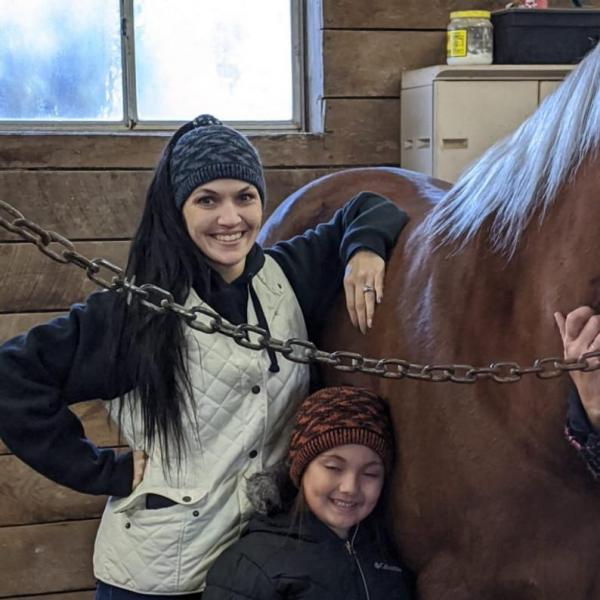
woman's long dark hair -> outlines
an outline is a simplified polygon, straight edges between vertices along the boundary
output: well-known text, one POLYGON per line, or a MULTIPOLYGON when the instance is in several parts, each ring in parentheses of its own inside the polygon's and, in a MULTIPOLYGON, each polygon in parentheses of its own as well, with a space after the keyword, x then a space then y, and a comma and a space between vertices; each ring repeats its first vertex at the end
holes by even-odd
MULTIPOLYGON (((185 396, 192 391, 186 361, 183 325, 180 318, 170 311, 158 313, 144 306, 137 300, 122 295, 118 300, 122 326, 115 340, 118 345, 115 355, 120 365, 125 365, 129 372, 126 377, 135 384, 133 401, 139 405, 143 423, 143 436, 148 449, 158 444, 163 454, 163 467, 174 457, 179 464, 185 450, 182 418, 186 411, 185 396)), ((194 123, 187 123, 174 134, 162 154, 147 193, 145 207, 131 246, 125 275, 138 285, 149 283, 170 291, 178 303, 184 303, 199 272, 206 272, 208 267, 187 232, 181 212, 176 206, 170 179, 170 162, 172 151, 178 139, 194 127, 194 123)), ((118 419, 121 423, 123 403, 120 403, 118 419)))

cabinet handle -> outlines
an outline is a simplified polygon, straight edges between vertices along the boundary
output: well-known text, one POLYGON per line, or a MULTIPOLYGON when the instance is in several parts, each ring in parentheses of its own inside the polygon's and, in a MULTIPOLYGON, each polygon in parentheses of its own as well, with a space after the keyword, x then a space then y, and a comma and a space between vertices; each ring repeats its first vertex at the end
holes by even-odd
POLYGON ((405 150, 412 149, 414 144, 413 140, 411 139, 406 139, 405 141, 404 139, 403 147, 405 150))
POLYGON ((417 138, 417 147, 418 149, 429 148, 431 145, 431 138, 429 137, 421 137, 417 138))
POLYGON ((464 149, 468 148, 468 138, 442 138, 442 149, 451 150, 460 149, 464 149))

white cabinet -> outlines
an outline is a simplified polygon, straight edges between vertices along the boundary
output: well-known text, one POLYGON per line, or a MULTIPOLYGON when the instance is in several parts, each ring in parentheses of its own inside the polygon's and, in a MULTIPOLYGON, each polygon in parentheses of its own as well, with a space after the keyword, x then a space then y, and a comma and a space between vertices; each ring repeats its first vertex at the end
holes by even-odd
POLYGON ((493 65, 472 67, 456 66, 438 66, 405 72, 402 79, 401 100, 401 167, 422 172, 447 181, 455 181, 462 170, 495 142, 510 133, 535 110, 541 101, 556 88, 572 68, 568 65, 493 65))

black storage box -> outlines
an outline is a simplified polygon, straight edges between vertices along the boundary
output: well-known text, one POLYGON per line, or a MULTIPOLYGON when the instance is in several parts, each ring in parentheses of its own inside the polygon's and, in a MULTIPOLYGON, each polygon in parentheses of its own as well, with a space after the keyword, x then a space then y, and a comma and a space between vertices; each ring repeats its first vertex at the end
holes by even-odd
POLYGON ((588 9, 521 9, 517 8, 492 12, 491 19, 494 29, 494 64, 576 64, 600 41, 600 10, 588 9))

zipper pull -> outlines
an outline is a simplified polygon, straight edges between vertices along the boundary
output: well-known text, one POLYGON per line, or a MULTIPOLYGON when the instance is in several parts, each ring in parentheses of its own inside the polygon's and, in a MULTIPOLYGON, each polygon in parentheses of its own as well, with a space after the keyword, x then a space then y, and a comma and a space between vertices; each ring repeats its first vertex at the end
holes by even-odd
POLYGON ((350 540, 346 540, 345 542, 345 546, 350 556, 354 556, 353 548, 351 543, 350 540))

